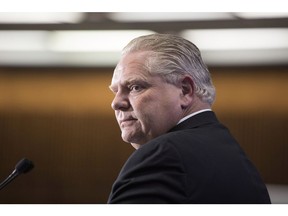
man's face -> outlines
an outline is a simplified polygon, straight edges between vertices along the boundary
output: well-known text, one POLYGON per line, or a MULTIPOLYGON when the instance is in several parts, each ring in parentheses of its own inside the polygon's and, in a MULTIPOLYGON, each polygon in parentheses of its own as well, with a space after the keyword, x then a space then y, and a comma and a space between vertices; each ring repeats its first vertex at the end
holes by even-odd
POLYGON ((158 75, 152 75, 145 69, 144 62, 149 52, 138 52, 124 56, 118 64, 114 72, 110 88, 115 95, 114 99, 112 103, 112 107, 115 111, 116 117, 122 133, 122 138, 123 140, 132 144, 136 148, 154 138, 165 133, 174 126, 176 125, 181 118, 181 106, 180 104, 181 88, 166 82, 158 75))

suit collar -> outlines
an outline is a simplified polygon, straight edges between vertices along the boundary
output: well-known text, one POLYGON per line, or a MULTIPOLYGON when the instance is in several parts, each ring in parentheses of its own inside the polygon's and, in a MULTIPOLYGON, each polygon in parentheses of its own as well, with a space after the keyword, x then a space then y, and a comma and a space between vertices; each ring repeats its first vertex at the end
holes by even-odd
POLYGON ((207 111, 200 113, 191 117, 184 121, 172 128, 169 132, 186 129, 190 129, 198 127, 203 125, 217 123, 219 122, 214 112, 212 111, 207 111))

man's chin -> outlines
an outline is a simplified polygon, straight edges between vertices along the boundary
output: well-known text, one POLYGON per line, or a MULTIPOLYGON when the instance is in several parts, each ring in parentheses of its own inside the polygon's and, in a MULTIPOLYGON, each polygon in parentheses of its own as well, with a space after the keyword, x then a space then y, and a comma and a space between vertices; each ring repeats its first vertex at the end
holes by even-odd
POLYGON ((131 144, 136 150, 140 148, 141 144, 131 143, 131 144))
POLYGON ((136 149, 140 147, 140 145, 144 144, 145 142, 144 143, 142 139, 139 139, 139 137, 128 135, 122 132, 122 137, 123 141, 129 143, 136 149), (138 146, 137 148, 134 146, 138 146))

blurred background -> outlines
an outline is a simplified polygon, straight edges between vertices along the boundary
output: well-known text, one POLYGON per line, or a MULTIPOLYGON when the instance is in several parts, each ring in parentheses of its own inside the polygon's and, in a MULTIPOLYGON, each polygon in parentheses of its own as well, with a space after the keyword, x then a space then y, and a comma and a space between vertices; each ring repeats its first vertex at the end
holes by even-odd
POLYGON ((114 68, 120 56, 121 49, 134 37, 155 32, 176 34, 188 39, 197 45, 201 51, 203 58, 210 70, 217 92, 216 101, 213 107, 219 118, 231 131, 259 171, 267 185, 273 203, 288 203, 288 79, 288 13, 242 13, 238 12, 180 13, 113 12, 91 13, 78 12, 48 13, 23 13, 1 12, 0 17, 0 181, 4 180, 11 172, 18 161, 25 156, 35 162, 35 168, 32 172, 19 177, 0 192, 0 203, 35 204, 106 203, 112 185, 125 161, 134 150, 130 145, 121 141, 120 132, 110 105, 113 96, 108 88, 114 68))

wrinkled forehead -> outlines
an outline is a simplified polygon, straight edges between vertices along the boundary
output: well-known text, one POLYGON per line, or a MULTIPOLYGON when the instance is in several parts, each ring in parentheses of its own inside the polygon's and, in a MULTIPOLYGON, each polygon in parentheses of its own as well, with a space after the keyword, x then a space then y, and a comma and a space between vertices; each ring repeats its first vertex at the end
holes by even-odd
POLYGON ((119 62, 116 66, 113 72, 112 81, 118 79, 119 79, 119 78, 121 75, 124 69, 124 66, 119 62))
POLYGON ((122 56, 122 57, 116 66, 113 73, 112 82, 119 79, 124 76, 136 76, 142 74, 148 75, 149 71, 147 65, 147 60, 149 56, 149 52, 135 52, 137 53, 132 53, 122 56))
POLYGON ((151 79, 152 77, 150 73, 144 68, 140 65, 136 65, 138 64, 126 67, 120 67, 116 69, 118 70, 115 69, 111 82, 111 87, 115 86, 115 87, 119 85, 126 85, 130 83, 142 80, 143 81, 147 81, 151 79))

